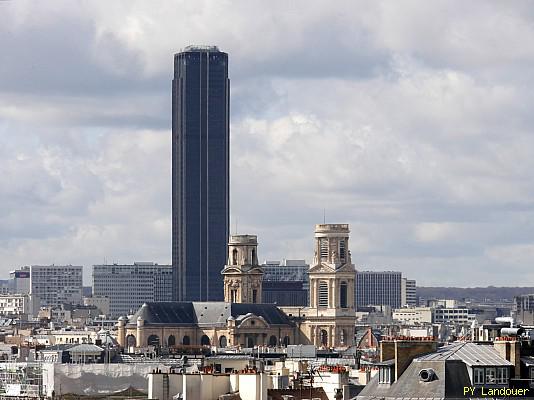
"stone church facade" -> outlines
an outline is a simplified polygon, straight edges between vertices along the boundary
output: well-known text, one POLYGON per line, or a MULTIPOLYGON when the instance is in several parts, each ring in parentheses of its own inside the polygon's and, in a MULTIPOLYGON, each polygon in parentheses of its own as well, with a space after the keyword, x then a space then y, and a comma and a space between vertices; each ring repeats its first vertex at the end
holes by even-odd
POLYGON ((324 348, 354 346, 355 307, 354 296, 355 269, 352 263, 348 243, 350 230, 347 224, 316 224, 314 261, 309 271, 310 287, 310 303, 308 307, 278 307, 273 304, 260 304, 263 272, 258 262, 257 251, 257 237, 253 235, 234 235, 230 237, 228 248, 228 259, 223 271, 225 302, 168 302, 146 303, 128 320, 121 316, 118 322, 118 342, 123 348, 144 347, 151 345, 168 346, 215 346, 219 347, 236 346, 240 347, 275 346, 294 344, 312 344, 324 348))

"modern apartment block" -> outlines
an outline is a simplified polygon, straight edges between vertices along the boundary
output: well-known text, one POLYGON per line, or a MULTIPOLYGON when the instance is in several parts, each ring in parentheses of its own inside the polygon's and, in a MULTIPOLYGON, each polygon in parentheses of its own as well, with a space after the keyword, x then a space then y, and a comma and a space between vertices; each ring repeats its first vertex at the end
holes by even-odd
POLYGON ((416 286, 416 281, 405 278, 402 278, 401 285, 401 305, 403 306, 414 307, 418 305, 417 291, 416 286))
POLYGON ((278 261, 265 261, 261 266, 263 270, 263 282, 262 301, 265 303, 273 303, 284 306, 307 306, 309 297, 309 276, 308 278, 309 265, 303 260, 283 260, 282 262, 278 261))
POLYGON ((11 287, 11 293, 18 294, 29 294, 31 290, 30 267, 26 266, 21 268, 14 270, 10 272, 10 277, 9 279, 11 287))
POLYGON ((109 299, 109 313, 113 316, 127 315, 135 311, 145 302, 158 302, 171 301, 173 293, 172 281, 173 267, 170 265, 161 265, 150 262, 136 262, 130 265, 119 264, 93 265, 93 296, 96 298, 101 297, 105 297, 109 299))
POLYGON ((229 229, 229 103, 228 55, 214 46, 190 46, 174 56, 174 77, 172 85, 172 249, 174 301, 219 301, 223 299, 223 283, 220 272, 226 261, 229 229))
POLYGON ((527 325, 534 325, 534 294, 527 294, 514 297, 514 315, 518 322, 527 325))
POLYGON ((356 307, 364 307, 374 305, 387 305, 393 308, 400 308, 402 300, 402 276, 401 272, 391 271, 357 271, 356 276, 355 289, 356 307))
POLYGON ((30 282, 31 294, 39 298, 42 306, 57 306, 61 304, 81 304, 82 300, 82 266, 64 265, 32 265, 30 268, 30 282))
POLYGON ((447 323, 468 324, 475 320, 476 315, 472 314, 468 308, 437 308, 433 310, 433 323, 447 323))
POLYGON ((0 295, 4 294, 8 294, 11 293, 11 289, 10 280, 0 280, 0 295))

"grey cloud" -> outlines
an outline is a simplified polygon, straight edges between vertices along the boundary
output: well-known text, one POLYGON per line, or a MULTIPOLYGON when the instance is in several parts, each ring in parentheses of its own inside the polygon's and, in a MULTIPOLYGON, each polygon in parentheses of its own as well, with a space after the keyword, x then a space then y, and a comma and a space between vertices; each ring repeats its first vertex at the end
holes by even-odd
POLYGON ((190 43, 214 43, 230 53, 232 96, 232 222, 238 219, 238 231, 259 234, 261 258, 312 258, 313 225, 322 221, 324 208, 328 222, 350 222, 353 258, 359 267, 397 269, 425 284, 463 284, 483 274, 486 283, 514 284, 534 277, 527 267, 534 248, 533 203, 532 112, 532 14, 525 3, 473 2, 403 2, 339 2, 334 6, 321 2, 234 2, 171 3, 167 2, 59 3, 64 6, 50 13, 44 5, 21 1, 0 5, 0 42, 3 50, 0 68, 0 256, 3 272, 15 265, 50 262, 95 263, 105 259, 129 262, 141 259, 168 262, 170 258, 170 92, 173 52, 190 43))

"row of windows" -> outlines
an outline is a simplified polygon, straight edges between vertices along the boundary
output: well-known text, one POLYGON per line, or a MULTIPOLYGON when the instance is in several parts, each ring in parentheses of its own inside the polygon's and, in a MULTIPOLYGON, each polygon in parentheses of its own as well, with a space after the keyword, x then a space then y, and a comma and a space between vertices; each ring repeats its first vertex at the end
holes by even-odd
MULTIPOLYGON (((323 281, 319 282, 318 292, 319 294, 318 305, 320 307, 328 307, 328 283, 323 281)), ((340 287, 340 308, 348 308, 348 286, 346 282, 341 282, 340 287)))
POLYGON ((509 378, 509 372, 510 372, 508 367, 488 367, 484 368, 480 367, 474 367, 473 370, 473 385, 495 384, 502 385, 508 384, 509 378))

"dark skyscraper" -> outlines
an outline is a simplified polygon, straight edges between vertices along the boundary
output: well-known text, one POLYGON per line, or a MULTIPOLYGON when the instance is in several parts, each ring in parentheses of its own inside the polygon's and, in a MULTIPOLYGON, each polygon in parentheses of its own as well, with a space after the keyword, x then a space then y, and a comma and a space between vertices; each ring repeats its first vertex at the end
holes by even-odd
POLYGON ((211 301, 223 299, 223 282, 221 271, 226 263, 229 226, 229 98, 228 55, 213 46, 190 46, 174 56, 174 76, 172 90, 172 155, 172 258, 174 270, 173 279, 176 301, 211 301))

